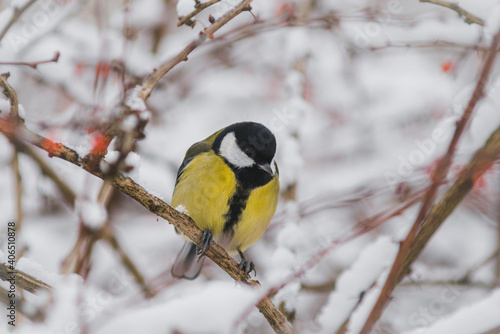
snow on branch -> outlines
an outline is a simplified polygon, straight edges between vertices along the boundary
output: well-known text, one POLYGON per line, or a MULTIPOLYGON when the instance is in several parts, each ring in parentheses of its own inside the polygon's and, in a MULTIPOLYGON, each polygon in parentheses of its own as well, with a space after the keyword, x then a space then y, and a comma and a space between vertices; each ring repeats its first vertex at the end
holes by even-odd
MULTIPOLYGON (((34 293, 37 291, 45 289, 46 290, 52 290, 51 286, 38 279, 19 270, 15 270, 15 285, 21 289, 25 290, 29 292, 34 293)), ((0 263, 0 280, 6 281, 10 279, 12 275, 11 271, 7 265, 0 263)))
POLYGON ((250 4, 253 0, 244 0, 237 6, 229 11, 224 15, 199 33, 198 38, 194 40, 179 53, 175 56, 164 63, 146 78, 142 85, 141 91, 139 96, 145 101, 150 95, 154 88, 164 75, 168 73, 171 69, 181 62, 187 60, 190 53, 199 46, 206 41, 207 38, 213 38, 212 35, 232 19, 244 11, 250 11, 251 9, 250 4))
MULTIPOLYGON (((0 132, 13 139, 26 141, 48 152, 50 157, 58 157, 82 168, 91 174, 112 183, 114 187, 138 202, 151 212, 166 220, 173 225, 185 236, 200 247, 202 234, 190 217, 179 212, 157 197, 149 193, 142 187, 131 179, 118 172, 112 179, 93 164, 85 163, 90 160, 86 157, 82 158, 75 151, 60 143, 56 143, 27 129, 23 124, 15 124, 9 120, 0 119, 0 132)), ((258 281, 250 280, 248 275, 243 275, 235 260, 231 258, 223 248, 214 242, 205 254, 234 279, 252 286, 259 286, 258 281)), ((257 307, 277 333, 291 333, 291 329, 282 314, 272 303, 268 297, 259 302, 257 307)))
POLYGON ((367 334, 371 332, 375 324, 382 314, 395 288, 410 271, 410 266, 421 252, 431 237, 472 188, 477 180, 488 170, 499 157, 500 147, 500 127, 495 130, 482 148, 478 150, 467 166, 463 168, 455 182, 436 205, 432 206, 438 189, 447 175, 455 153, 456 147, 479 101, 485 96, 484 92, 496 58, 498 46, 500 42, 500 30, 494 37, 490 47, 489 53, 482 69, 474 91, 461 118, 457 123, 455 132, 445 155, 441 158, 432 178, 433 183, 427 193, 416 220, 406 238, 401 244, 401 246, 382 291, 360 334, 367 334))
POLYGON ((0 85, 3 89, 3 94, 9 99, 10 103, 10 113, 9 115, 11 120, 16 123, 21 121, 19 114, 19 107, 17 95, 10 85, 8 84, 7 80, 11 74, 8 72, 0 74, 0 85))

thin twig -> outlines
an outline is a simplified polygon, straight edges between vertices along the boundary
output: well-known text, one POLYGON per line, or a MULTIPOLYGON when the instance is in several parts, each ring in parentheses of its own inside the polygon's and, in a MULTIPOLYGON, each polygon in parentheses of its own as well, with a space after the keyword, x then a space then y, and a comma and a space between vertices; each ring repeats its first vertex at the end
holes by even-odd
POLYGON ((376 214, 369 218, 365 219, 358 223, 363 229, 367 232, 374 229, 390 219, 400 215, 405 211, 420 201, 425 196, 427 188, 417 192, 409 196, 407 200, 403 203, 399 204, 394 207, 376 214))
MULTIPOLYGON (((250 4, 253 0, 243 0, 239 5, 229 11, 216 21, 215 21, 208 27, 199 32, 198 38, 194 40, 179 53, 156 69, 143 81, 138 97, 146 102, 154 88, 163 77, 165 75, 173 68, 181 62, 186 61, 188 56, 192 51, 205 42, 207 38, 213 38, 213 34, 231 20, 242 12, 251 10, 250 4)), ((110 142, 115 137, 122 133, 115 124, 111 123, 103 127, 103 134, 108 137, 110 142)), ((126 115, 130 113, 130 108, 125 108, 124 114, 126 115)), ((122 158, 123 154, 119 156, 122 158)), ((131 143, 134 144, 135 140, 131 143)))
MULTIPOLYGON (((119 173, 114 178, 109 180, 114 187, 138 202, 151 212, 161 217, 173 225, 187 238, 197 245, 202 246, 201 240, 202 234, 190 217, 179 212, 157 197, 149 193, 143 188, 132 180, 119 173)), ((102 179, 107 179, 106 174, 99 170, 93 169, 73 150, 60 143, 56 143, 27 129, 23 124, 16 125, 8 120, 0 119, 0 132, 3 132, 7 136, 28 142, 48 152, 50 157, 57 157, 73 164, 81 167, 88 172, 102 179)), ((250 280, 248 275, 243 275, 235 260, 231 258, 223 248, 214 242, 207 250, 205 254, 209 258, 236 280, 252 286, 259 286, 258 281, 250 280)), ((261 300, 257 306, 260 311, 265 317, 276 333, 292 333, 291 329, 283 315, 272 303, 268 297, 261 300)))
POLYGON ((500 253, 500 250, 497 248, 493 253, 492 255, 491 255, 480 263, 469 269, 462 277, 458 279, 458 281, 463 282, 470 282, 470 278, 472 275, 491 261, 495 259, 500 253))
POLYGON ((489 51, 489 47, 476 44, 470 44, 458 43, 453 41, 441 40, 436 41, 413 41, 409 42, 401 41, 389 41, 384 44, 369 47, 369 51, 375 51, 382 50, 388 48, 453 48, 473 50, 484 52, 489 51))
POLYGON ((247 11, 251 9, 250 4, 253 0, 243 0, 239 5, 229 11, 219 19, 199 33, 198 38, 193 41, 178 54, 163 64, 146 78, 142 85, 139 97, 143 99, 144 101, 148 99, 153 89, 165 74, 166 74, 174 67, 182 61, 187 61, 187 58, 190 53, 203 43, 218 30, 228 22, 243 11, 247 11))
POLYGON ((479 282, 464 281, 452 279, 448 280, 438 280, 434 281, 424 280, 419 281, 417 280, 409 280, 401 283, 398 287, 410 287, 433 286, 443 286, 443 285, 447 286, 451 285, 456 286, 460 286, 477 288, 490 290, 494 288, 491 284, 483 282, 479 282))
MULTIPOLYGON (((14 150, 11 165, 16 187, 16 214, 17 222, 16 229, 21 230, 23 218, 22 193, 22 181, 19 164, 19 151, 16 145, 16 140, 11 139, 10 141, 14 148, 14 150)), ((19 123, 22 121, 19 115, 19 108, 17 95, 10 85, 7 80, 11 74, 9 72, 0 74, 0 85, 3 89, 3 93, 8 99, 10 103, 10 108, 9 117, 11 121, 15 124, 19 123)))
MULTIPOLYGON (((4 304, 8 307, 11 305, 11 301, 14 300, 15 302, 16 312, 19 312, 22 316, 27 318, 34 322, 43 322, 46 318, 45 308, 37 306, 32 303, 27 302, 23 296, 17 296, 13 299, 8 296, 12 296, 10 291, 0 286, 0 302, 4 304)), ((19 317, 19 319, 15 319, 19 322, 22 322, 23 317, 19 317)))
MULTIPOLYGON (((337 247, 371 231, 390 219, 401 214, 407 209, 417 203, 424 195, 426 191, 420 191, 411 196, 407 201, 393 208, 384 211, 364 220, 358 224, 360 227, 349 235, 345 237, 331 240, 326 247, 322 249, 301 266, 299 270, 290 275, 278 285, 269 288, 263 298, 268 298, 274 295, 279 291, 292 282, 300 278, 308 272, 312 268, 337 247)), ((241 318, 244 319, 250 314, 251 309, 247 309, 241 318)))
POLYGON ((195 22, 191 20, 192 18, 206 8, 216 3, 220 2, 220 0, 211 0, 203 3, 199 3, 201 2, 195 0, 196 2, 195 6, 195 10, 183 17, 179 17, 178 20, 177 26, 181 26, 181 25, 185 24, 193 28, 195 24, 195 22))
POLYGON ((112 185, 109 181, 105 181, 102 185, 97 198, 98 202, 103 204, 104 207, 108 208, 112 197, 114 193, 114 189, 112 185))
POLYGON ((497 151, 490 151, 500 149, 496 140, 500 140, 500 129, 494 132, 483 148, 478 151, 467 167, 463 169, 459 177, 438 204, 428 211, 434 201, 437 189, 446 175, 450 166, 457 143, 462 134, 473 111, 478 103, 484 96, 484 91, 495 59, 497 54, 496 50, 500 41, 500 30, 494 38, 488 55, 473 93, 461 119, 458 124, 446 154, 440 161, 433 176, 433 184, 429 190, 416 220, 413 225, 407 237, 402 243, 385 284, 378 299, 362 329, 361 334, 369 334, 376 322, 380 317, 396 286, 408 274, 411 264, 420 253, 427 241, 472 187, 476 179, 485 172, 496 158, 497 151), (472 171, 475 174, 469 175, 472 171))
POLYGON ((19 8, 16 8, 13 15, 10 20, 4 28, 0 34, 0 41, 2 40, 8 31, 12 26, 27 9, 37 1, 38 0, 30 0, 30 1, 26 3, 23 7, 19 8))
MULTIPOLYGON (((280 283, 279 285, 270 287, 257 303, 259 304, 265 300, 267 300, 281 290, 286 286, 297 279, 301 277, 305 274, 326 256, 334 250, 335 248, 352 240, 363 234, 359 230, 346 237, 337 239, 330 242, 328 246, 322 249, 308 260, 305 264, 301 266, 299 270, 291 274, 280 283)), ((250 315, 252 308, 248 307, 242 314, 241 319, 245 319, 250 315)))
POLYGON ((23 213, 22 194, 23 196, 22 180, 19 163, 19 152, 18 148, 14 145, 14 150, 11 165, 15 183, 16 205, 16 229, 18 232, 21 231, 23 220, 23 213))
POLYGON ((410 233, 416 234, 420 228, 421 224, 428 212, 435 199, 438 188, 444 181, 451 165, 456 149, 458 143, 468 123, 477 104, 484 96, 485 89, 497 54, 496 50, 498 47, 500 40, 500 32, 496 34, 496 35, 491 45, 488 57, 484 65, 473 93, 465 110, 461 118, 456 124, 456 128, 446 153, 440 160, 432 176, 433 183, 427 193, 414 225, 410 233))
POLYGON ((419 2, 426 3, 430 3, 434 4, 448 8, 457 12, 460 17, 463 17, 465 22, 469 24, 477 24, 483 26, 484 26, 484 20, 472 14, 461 7, 456 3, 440 0, 419 0, 419 2))
POLYGON ((60 272, 63 274, 67 274, 73 272, 74 266, 74 262, 75 262, 78 255, 78 253, 84 242, 84 239, 80 236, 82 235, 81 231, 82 227, 83 226, 79 225, 78 237, 75 243, 71 249, 66 257, 62 260, 60 272))
POLYGON ((20 121, 19 116, 19 110, 17 94, 15 92, 7 81, 11 73, 7 72, 5 73, 0 74, 0 85, 3 89, 3 94, 9 99, 10 103, 10 112, 9 116, 11 120, 15 123, 19 122, 20 121))
POLYGON ((17 142, 16 144, 19 148, 21 152, 27 155, 35 161, 38 165, 42 171, 42 173, 51 179, 57 187, 61 193, 63 200, 72 208, 74 207, 74 203, 76 198, 76 194, 66 182, 60 178, 58 174, 29 146, 22 142, 17 142))
POLYGON ((79 217, 79 225, 80 229, 78 237, 76 244, 81 247, 76 248, 76 260, 75 260, 73 272, 79 275, 85 279, 87 278, 90 271, 91 265, 91 254, 93 249, 95 245, 98 240, 96 233, 85 225, 81 217, 79 217))
POLYGON ((136 280, 136 281, 145 293, 147 297, 151 297, 155 295, 148 286, 144 277, 141 273, 137 268, 137 267, 123 249, 114 235, 110 230, 110 225, 104 231, 104 238, 108 241, 111 246, 120 256, 124 265, 132 274, 136 280))
POLYGON ((6 65, 23 66, 27 66, 36 69, 38 65, 43 64, 55 62, 58 62, 60 56, 60 52, 56 51, 53 57, 47 60, 34 61, 30 62, 0 62, 0 65, 6 65))
POLYGON ((500 127, 495 130, 486 143, 482 148, 478 150, 466 167, 462 169, 457 179, 453 185, 433 208, 427 216, 423 224, 423 228, 419 232, 415 238, 411 238, 412 244, 408 246, 408 238, 402 243, 396 259, 390 272, 388 278, 376 303, 371 312, 360 334, 366 334, 371 333, 372 328, 382 313, 395 287, 408 273, 411 265, 420 254, 423 249, 433 235, 459 204, 472 188, 477 180, 488 170, 499 157, 500 151, 500 127), (398 261, 404 254, 404 258, 398 261), (409 251, 406 247, 410 247, 409 251))

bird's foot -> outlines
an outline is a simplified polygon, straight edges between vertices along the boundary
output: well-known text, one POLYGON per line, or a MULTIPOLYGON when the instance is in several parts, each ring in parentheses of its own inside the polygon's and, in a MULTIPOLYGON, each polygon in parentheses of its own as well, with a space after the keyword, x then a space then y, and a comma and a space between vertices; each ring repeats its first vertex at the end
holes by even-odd
POLYGON ((203 234, 201 240, 201 241, 203 245, 200 249, 200 247, 197 248, 197 254, 199 259, 204 256, 205 253, 212 243, 213 239, 213 235, 211 230, 209 229, 205 229, 203 230, 203 234))
POLYGON ((254 263, 251 261, 249 261, 246 259, 241 251, 238 251, 239 254, 241 258, 241 261, 238 266, 241 271, 243 271, 243 272, 245 276, 250 274, 253 271, 256 277, 256 275, 257 275, 254 263))

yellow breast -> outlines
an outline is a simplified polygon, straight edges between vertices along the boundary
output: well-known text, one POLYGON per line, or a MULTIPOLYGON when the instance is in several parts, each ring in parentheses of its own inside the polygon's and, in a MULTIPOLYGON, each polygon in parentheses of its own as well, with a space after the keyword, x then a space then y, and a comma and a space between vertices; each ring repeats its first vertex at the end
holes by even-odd
POLYGON ((189 163, 179 179, 174 191, 172 202, 174 208, 180 205, 187 209, 189 215, 200 229, 211 229, 215 241, 225 248, 228 252, 232 253, 238 250, 243 251, 256 242, 265 232, 276 209, 279 193, 279 182, 277 177, 265 185, 252 190, 238 222, 233 229, 234 233, 228 233, 224 235, 223 230, 229 208, 228 202, 234 194, 236 187, 236 179, 235 175, 222 158, 211 152, 205 152, 198 155, 189 163))
POLYGON ((228 200, 233 194, 235 189, 236 179, 234 174, 221 158, 214 154, 209 152, 199 154, 192 162, 190 162, 182 174, 174 190, 172 201, 172 205, 174 208, 180 205, 187 209, 189 215, 196 223, 201 230, 206 229, 210 229, 215 237, 221 234, 224 226, 224 215, 228 209, 228 200))
POLYGON ((238 250, 243 251, 258 241, 267 228, 275 212, 277 206, 279 193, 279 184, 278 177, 276 177, 264 186, 253 189, 248 199, 247 204, 238 223, 234 229, 234 235, 228 247, 228 251, 234 251, 238 250))

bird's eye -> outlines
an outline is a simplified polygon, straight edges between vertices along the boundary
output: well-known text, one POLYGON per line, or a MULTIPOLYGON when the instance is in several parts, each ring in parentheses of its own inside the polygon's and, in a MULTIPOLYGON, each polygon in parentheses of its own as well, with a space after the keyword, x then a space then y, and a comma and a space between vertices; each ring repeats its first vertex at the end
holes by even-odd
POLYGON ((255 150, 251 148, 245 148, 243 151, 246 155, 252 158, 254 158, 255 154, 255 150))

